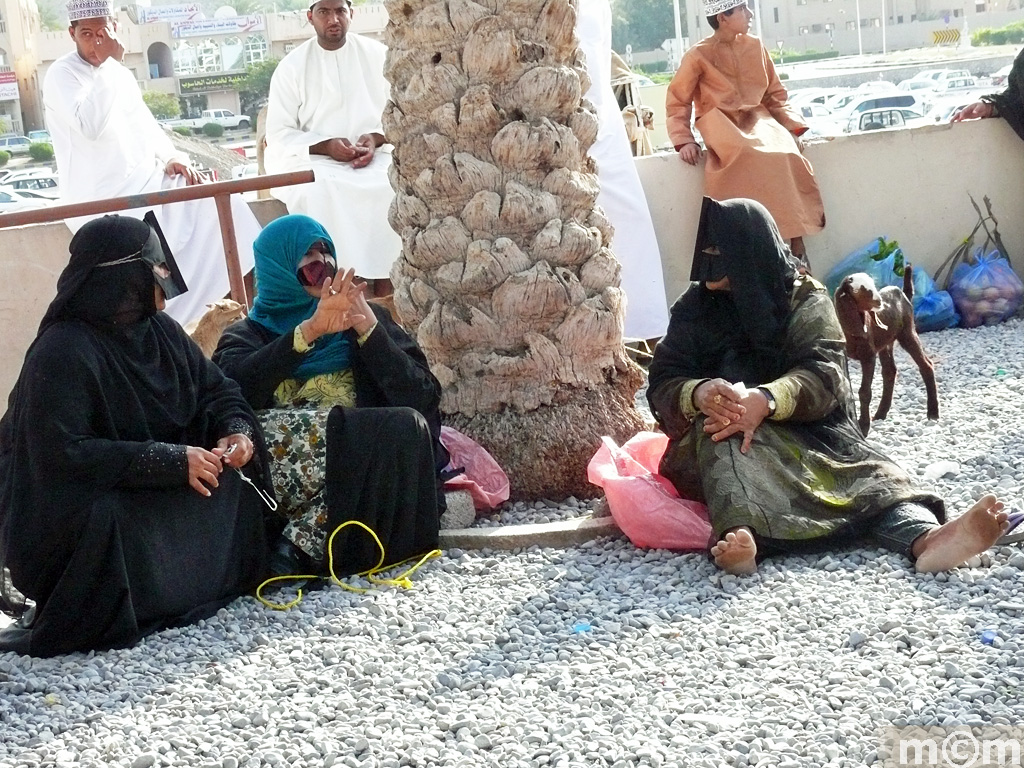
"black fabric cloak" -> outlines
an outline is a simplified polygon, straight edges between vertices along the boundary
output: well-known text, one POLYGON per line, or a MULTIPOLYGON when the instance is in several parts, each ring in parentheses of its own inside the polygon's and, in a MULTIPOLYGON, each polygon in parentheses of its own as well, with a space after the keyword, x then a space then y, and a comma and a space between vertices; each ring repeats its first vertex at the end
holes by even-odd
POLYGON ((1022 49, 1015 59, 1007 81, 1007 86, 1002 93, 988 96, 983 99, 995 105, 1000 116, 1004 118, 1019 136, 1024 140, 1024 49, 1022 49))
POLYGON ((56 296, 27 355, 0 426, 0 566, 8 569, 13 586, 36 605, 17 624, 0 632, 0 648, 38 656, 130 645, 149 632, 209 615, 235 597, 253 588, 265 574, 268 551, 262 500, 229 468, 207 498, 189 487, 186 446, 214 447, 219 438, 243 431, 259 448, 246 470, 260 485, 260 442, 256 419, 237 386, 208 361, 175 321, 155 309, 151 268, 137 260, 107 268, 99 263, 131 254, 150 233, 147 224, 124 217, 106 217, 91 222, 75 236, 70 263, 61 276, 56 296))
MULTIPOLYGON (((355 519, 372 527, 385 547, 387 565, 437 546, 439 517, 445 508, 441 475, 450 458, 440 441, 440 386, 417 343, 378 305, 370 304, 379 325, 361 347, 356 341, 357 334, 350 329, 351 366, 356 390, 356 408, 333 407, 327 422, 326 486, 325 493, 328 510, 328 535, 341 523, 355 519)), ((274 408, 273 393, 283 380, 292 378, 304 355, 294 350, 292 332, 279 335, 248 318, 227 328, 213 357, 227 375, 238 382, 249 403, 256 409, 274 408)), ((335 538, 334 549, 336 574, 356 573, 376 564, 379 550, 366 535, 349 527, 335 538)))
POLYGON ((652 411, 670 440, 659 470, 684 497, 707 503, 715 534, 746 525, 760 538, 793 542, 864 533, 875 516, 894 505, 909 500, 927 505, 941 522, 945 507, 937 496, 917 490, 908 475, 864 438, 856 422, 856 412, 847 370, 844 338, 828 292, 812 278, 797 275, 792 258, 765 208, 750 200, 732 200, 707 206, 709 240, 697 246, 717 245, 733 290, 709 290, 703 283, 693 282, 673 306, 668 331, 656 348, 649 375, 648 397, 652 411), (703 429, 705 418, 688 403, 695 383, 711 377, 752 386, 766 385, 779 402, 782 418, 761 422, 747 455, 740 452, 741 435, 715 442, 703 429))

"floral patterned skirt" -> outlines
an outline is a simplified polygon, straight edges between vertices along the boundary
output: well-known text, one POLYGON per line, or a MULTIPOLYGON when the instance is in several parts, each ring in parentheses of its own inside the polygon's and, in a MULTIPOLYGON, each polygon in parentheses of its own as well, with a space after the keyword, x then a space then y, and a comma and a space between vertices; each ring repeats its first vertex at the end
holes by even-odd
POLYGON ((283 535, 319 563, 325 556, 327 509, 324 497, 326 458, 326 426, 330 408, 304 407, 271 409, 258 412, 257 416, 264 433, 271 458, 271 478, 278 501, 278 512, 288 519, 283 535))

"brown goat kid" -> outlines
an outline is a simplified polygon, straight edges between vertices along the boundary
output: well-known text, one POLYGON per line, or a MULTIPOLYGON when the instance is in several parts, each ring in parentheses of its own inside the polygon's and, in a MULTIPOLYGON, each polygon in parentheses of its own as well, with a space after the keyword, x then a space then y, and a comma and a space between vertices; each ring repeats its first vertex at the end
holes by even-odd
POLYGON ((230 299, 221 299, 206 305, 208 310, 200 317, 189 322, 184 328, 186 332, 201 349, 207 358, 211 358, 218 344, 220 338, 227 326, 245 316, 245 308, 240 304, 230 299))
POLYGON ((886 417, 891 407, 896 371, 893 348, 897 341, 917 364, 924 382, 927 396, 927 419, 939 419, 939 408, 934 366, 924 350, 914 324, 912 299, 913 295, 912 268, 909 264, 905 268, 902 293, 896 286, 888 286, 879 291, 870 276, 864 273, 857 273, 846 277, 835 292, 834 301, 838 317, 845 336, 848 356, 861 364, 862 379, 859 391, 860 407, 859 424, 864 435, 868 434, 870 426, 869 409, 876 356, 881 358, 883 385, 882 397, 873 418, 878 421, 886 417))

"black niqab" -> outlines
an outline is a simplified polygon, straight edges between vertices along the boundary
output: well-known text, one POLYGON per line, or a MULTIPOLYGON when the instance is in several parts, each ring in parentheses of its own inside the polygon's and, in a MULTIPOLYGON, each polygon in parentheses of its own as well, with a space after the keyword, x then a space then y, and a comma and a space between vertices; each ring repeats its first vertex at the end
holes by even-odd
POLYGON ((756 201, 739 199, 720 202, 705 197, 694 257, 694 275, 723 274, 729 278, 730 291, 709 290, 703 282, 693 282, 673 306, 671 322, 650 370, 650 390, 666 379, 682 376, 689 378, 721 378, 754 386, 773 381, 785 372, 780 353, 789 311, 791 290, 797 273, 796 263, 767 210, 756 201), (712 245, 721 252, 714 256, 703 252, 712 245))

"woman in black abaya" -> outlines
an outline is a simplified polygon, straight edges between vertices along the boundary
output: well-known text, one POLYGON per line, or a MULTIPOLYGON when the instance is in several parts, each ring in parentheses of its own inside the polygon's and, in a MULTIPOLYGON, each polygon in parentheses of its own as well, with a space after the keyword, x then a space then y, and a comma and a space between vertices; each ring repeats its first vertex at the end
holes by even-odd
POLYGON ((730 573, 752 573, 759 558, 774 553, 818 551, 869 536, 915 559, 918 571, 936 571, 951 568, 992 545, 1005 529, 1007 515, 994 495, 985 495, 966 514, 946 525, 943 500, 918 488, 906 472, 865 439, 856 422, 843 337, 830 296, 812 277, 802 275, 765 207, 751 200, 716 201, 705 197, 689 286, 674 304, 668 331, 657 347, 650 369, 648 397, 653 413, 671 440, 659 468, 684 497, 706 502, 717 541, 711 550, 717 564, 730 573))
POLYGON ((235 383, 225 378, 173 320, 160 311, 166 298, 186 290, 157 229, 135 218, 109 216, 89 222, 72 240, 70 262, 58 281, 58 291, 30 348, 0 426, 0 596, 5 611, 22 618, 0 633, 0 649, 39 656, 130 645, 149 632, 202 618, 256 585, 266 573, 267 549, 262 500, 234 469, 243 467, 260 484, 261 443, 255 418, 235 383))

